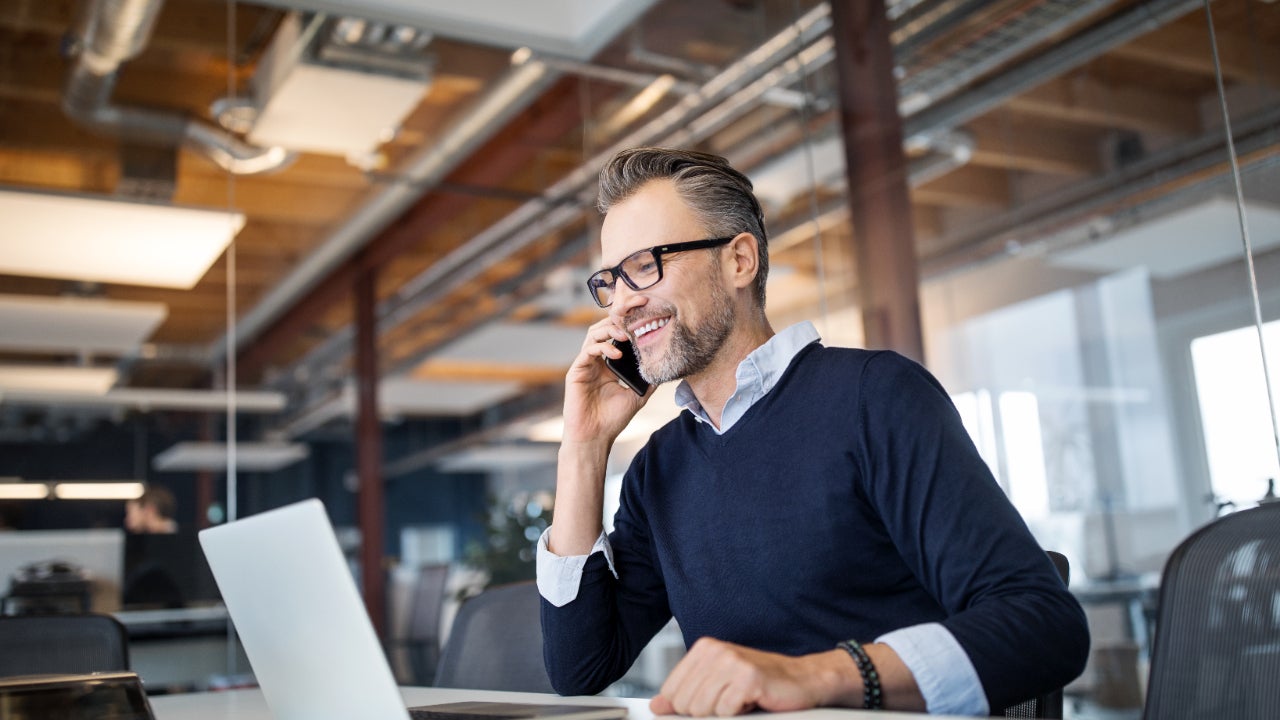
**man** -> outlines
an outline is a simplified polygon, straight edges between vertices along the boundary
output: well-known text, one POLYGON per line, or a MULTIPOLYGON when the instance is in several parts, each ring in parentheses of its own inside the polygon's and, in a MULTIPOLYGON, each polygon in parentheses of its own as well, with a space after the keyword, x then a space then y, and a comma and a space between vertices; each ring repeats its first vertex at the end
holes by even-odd
POLYGON ((177 532, 177 524, 175 520, 176 503, 173 493, 162 487, 148 485, 140 497, 126 501, 125 529, 133 533, 170 534, 177 532))
POLYGON ((715 155, 642 147, 616 155, 601 172, 602 266, 587 284, 609 316, 593 325, 568 373, 554 521, 539 543, 538 572, 548 674, 561 694, 596 693, 623 675, 647 642, 674 614, 690 649, 650 703, 654 712, 701 716, 834 705, 987 714, 1063 685, 1083 671, 1089 636, 1082 612, 975 450, 946 394, 925 369, 895 353, 823 348, 809 322, 774 333, 763 311, 768 258, 762 214, 748 179, 715 155), (633 341, 644 377, 654 384, 681 379, 675 399, 687 411, 655 433, 625 475, 614 532, 602 535, 603 478, 612 442, 646 401, 619 384, 602 360, 622 355, 612 341, 633 341))

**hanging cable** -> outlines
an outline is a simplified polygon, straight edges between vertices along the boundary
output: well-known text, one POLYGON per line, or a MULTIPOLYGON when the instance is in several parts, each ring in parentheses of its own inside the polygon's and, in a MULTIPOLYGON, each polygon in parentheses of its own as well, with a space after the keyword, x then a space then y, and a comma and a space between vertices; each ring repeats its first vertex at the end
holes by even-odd
MULTIPOLYGON (((819 313, 824 328, 828 336, 834 337, 834 330, 831 326, 826 295, 827 294, 819 203, 817 192, 816 164, 813 156, 815 151, 810 128, 813 111, 813 94, 809 84, 809 74, 806 64, 800 63, 799 78, 802 100, 798 109, 800 116, 805 165, 809 181, 808 195, 810 215, 810 222, 812 226, 816 284, 818 289, 819 313)), ((797 18, 801 17, 801 9, 798 0, 793 0, 793 16, 797 18)), ((796 42, 797 46, 796 55, 803 49, 800 45, 800 38, 797 34, 796 42)))
POLYGON ((1273 447, 1280 463, 1280 420, 1278 420, 1265 343, 1258 285, 1244 199, 1242 180, 1230 122, 1224 79, 1210 4, 1210 0, 1203 0, 1215 72, 1218 95, 1236 198, 1237 212, 1252 300, 1255 328, 1257 333, 1264 380, 1273 433, 1273 447))
MULTIPOLYGON (((234 235, 226 248, 226 271, 225 284, 227 336, 231 339, 227 344, 224 385, 226 392, 226 477, 227 495, 226 522, 233 522, 238 518, 236 417, 237 413, 236 318, 236 239, 234 235)), ((234 100, 236 96, 236 36, 236 0, 227 0, 226 32, 227 80, 227 98, 234 100)), ((226 666, 229 675, 236 675, 238 663, 237 636, 229 616, 227 622, 227 647, 226 666)), ((227 172, 227 211, 229 216, 234 213, 235 203, 236 175, 227 172)))

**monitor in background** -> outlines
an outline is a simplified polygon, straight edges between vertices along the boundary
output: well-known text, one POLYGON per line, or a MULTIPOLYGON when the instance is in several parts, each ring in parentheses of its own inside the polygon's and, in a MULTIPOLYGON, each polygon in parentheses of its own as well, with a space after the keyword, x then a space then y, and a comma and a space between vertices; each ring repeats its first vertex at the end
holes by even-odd
POLYGON ((116 528, 103 529, 57 530, 28 530, 0 533, 0 596, 8 592, 12 580, 22 569, 35 563, 68 563, 84 571, 91 580, 92 590, 91 609, 96 612, 111 612, 119 609, 121 588, 123 531, 116 528))
POLYGON ((216 584, 195 534, 190 531, 170 534, 126 534, 124 545, 124 581, 122 593, 122 604, 125 609, 177 608, 216 602, 221 600, 216 584))

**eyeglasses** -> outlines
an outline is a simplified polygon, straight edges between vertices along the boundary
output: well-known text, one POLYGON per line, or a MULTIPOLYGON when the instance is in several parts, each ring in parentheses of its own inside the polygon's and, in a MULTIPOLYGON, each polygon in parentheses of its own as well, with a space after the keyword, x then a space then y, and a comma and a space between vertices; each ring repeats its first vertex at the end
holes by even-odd
POLYGON ((609 307, 613 301, 613 296, 618 279, 622 279, 632 290, 638 291, 654 286, 663 279, 662 256, 675 253, 710 248, 725 245, 737 236, 736 235, 724 237, 661 245, 635 252, 625 258, 616 266, 598 271, 587 280, 587 285, 593 299, 602 308, 609 307))

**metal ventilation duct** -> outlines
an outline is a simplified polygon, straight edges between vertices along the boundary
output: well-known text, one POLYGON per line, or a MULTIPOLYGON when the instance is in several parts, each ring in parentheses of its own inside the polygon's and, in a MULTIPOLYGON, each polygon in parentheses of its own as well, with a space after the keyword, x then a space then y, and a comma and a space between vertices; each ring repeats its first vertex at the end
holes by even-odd
POLYGON ((138 55, 148 42, 164 0, 94 0, 87 7, 76 32, 77 42, 62 101, 63 110, 73 120, 91 130, 136 143, 167 146, 186 146, 202 152, 228 171, 239 174, 259 173, 279 168, 291 159, 291 155, 279 147, 265 148, 247 144, 219 129, 179 113, 110 104, 110 100, 121 64, 138 55))

